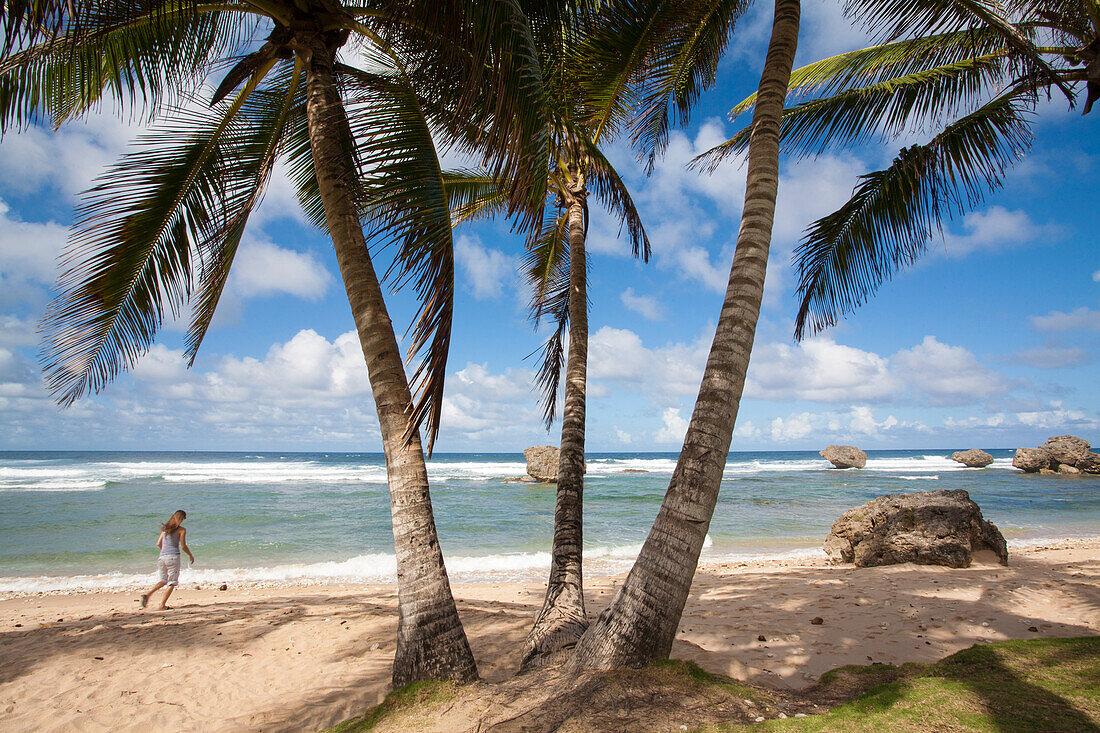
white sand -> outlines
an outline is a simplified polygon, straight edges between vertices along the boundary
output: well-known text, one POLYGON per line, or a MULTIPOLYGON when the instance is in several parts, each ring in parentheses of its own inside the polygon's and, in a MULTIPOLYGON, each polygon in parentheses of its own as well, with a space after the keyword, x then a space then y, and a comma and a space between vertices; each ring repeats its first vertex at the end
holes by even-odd
MULTIPOLYGON (((320 729, 352 716, 379 701, 388 690, 396 624, 393 586, 233 587, 223 592, 184 586, 171 598, 176 607, 164 612, 140 612, 133 593, 42 594, 0 599, 0 727, 8 731, 320 729)), ((1005 639, 1100 634, 1100 542, 1099 538, 1014 551, 1008 568, 982 561, 961 570, 908 565, 865 569, 794 560, 706 566, 697 576, 672 654, 715 672, 764 685, 794 687, 807 685, 824 671, 846 663, 932 661, 975 643, 1005 639)), ((520 643, 543 597, 541 584, 455 585, 460 611, 484 679, 503 680, 515 671, 520 643)), ((591 615, 610 601, 617 579, 594 579, 587 587, 591 615)))

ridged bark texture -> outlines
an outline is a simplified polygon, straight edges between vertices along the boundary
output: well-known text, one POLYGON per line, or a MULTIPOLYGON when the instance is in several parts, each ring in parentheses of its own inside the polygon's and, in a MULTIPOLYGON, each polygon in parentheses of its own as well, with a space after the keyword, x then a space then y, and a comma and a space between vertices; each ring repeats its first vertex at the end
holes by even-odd
POLYGON ((567 666, 574 669, 607 669, 643 665, 655 658, 668 658, 716 503, 741 396, 760 309, 778 185, 778 162, 781 113, 796 49, 800 11, 800 0, 776 0, 772 34, 760 83, 749 148, 745 204, 732 267, 722 311, 683 448, 660 511, 637 560, 615 599, 584 634, 567 666))
POLYGON ((477 678, 477 669, 452 596, 436 532, 422 447, 418 432, 407 445, 403 440, 411 409, 411 395, 394 331, 372 263, 348 183, 356 178, 346 153, 350 131, 333 72, 334 51, 319 37, 308 45, 307 107, 310 141, 327 227, 332 238, 368 370, 383 439, 390 495, 398 580, 399 607, 398 636, 393 672, 394 688, 422 679, 451 679, 468 682, 477 678))
POLYGON ((531 669, 553 660, 557 652, 574 647, 588 626, 584 603, 582 579, 582 506, 583 494, 588 336, 585 235, 585 191, 583 179, 578 174, 579 182, 570 192, 569 208, 567 221, 570 253, 569 332, 564 404, 560 448, 552 558, 552 562, 544 604, 525 642, 521 662, 521 670, 531 669))

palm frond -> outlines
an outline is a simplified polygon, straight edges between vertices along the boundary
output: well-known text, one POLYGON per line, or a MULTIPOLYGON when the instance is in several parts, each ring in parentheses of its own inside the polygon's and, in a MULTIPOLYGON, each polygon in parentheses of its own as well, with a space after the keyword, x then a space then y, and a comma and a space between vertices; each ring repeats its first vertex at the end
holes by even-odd
POLYGON ((556 324, 555 331, 540 350, 542 354, 536 381, 541 390, 545 425, 549 429, 555 418, 557 399, 565 356, 564 337, 567 332, 569 319, 569 298, 570 268, 567 217, 565 210, 546 214, 538 232, 529 238, 523 267, 533 292, 528 312, 536 325, 545 317, 551 317, 556 324))
POLYGON ((715 81, 718 63, 727 45, 735 24, 750 4, 744 0, 718 0, 705 2, 689 2, 671 6, 677 23, 655 45, 645 62, 644 73, 637 86, 637 103, 631 126, 632 141, 639 153, 647 162, 647 172, 651 172, 657 156, 665 150, 674 115, 681 127, 688 124, 691 112, 701 92, 711 87, 715 81))
POLYGON ((139 105, 152 117, 164 104, 173 105, 200 85, 214 62, 227 50, 241 44, 252 24, 245 14, 212 9, 192 3, 125 4, 125 12, 110 16, 90 16, 78 32, 40 38, 39 42, 0 59, 0 129, 25 126, 47 116, 55 126, 95 108, 107 93, 124 109, 133 109, 139 105))
POLYGON ((985 28, 997 32, 1018 59, 1027 64, 1027 75, 1041 79, 1042 83, 1058 87, 1072 103, 1074 96, 1072 90, 1061 80, 1029 38, 1013 25, 1004 13, 1002 0, 924 0, 918 3, 907 0, 845 0, 845 11, 848 16, 858 20, 869 32, 887 41, 913 36, 925 36, 938 33, 985 28))
POLYGON ((62 405, 68 405, 89 391, 98 392, 122 369, 130 369, 151 344, 166 307, 177 316, 191 293, 194 244, 225 225, 226 215, 220 205, 226 196, 227 172, 234 164, 235 149, 247 125, 239 112, 255 88, 249 85, 231 102, 210 109, 179 109, 169 124, 138 139, 136 149, 100 178, 78 209, 56 297, 44 316, 42 360, 48 389, 62 405))
POLYGON ((242 118, 248 121, 225 173, 228 179, 221 208, 226 214, 218 227, 208 233, 196 247, 202 262, 198 290, 192 296, 192 317, 187 336, 186 355, 192 365, 208 329, 228 278, 231 266, 250 215, 261 202, 266 185, 284 143, 284 134, 294 111, 305 107, 303 75, 303 64, 297 63, 283 63, 280 72, 275 75, 269 88, 254 92, 242 109, 242 118))
MULTIPOLYGON (((986 92, 1005 83, 1003 54, 995 53, 985 56, 961 60, 948 65, 914 72, 905 76, 883 80, 864 87, 843 90, 830 96, 811 100, 784 110, 780 134, 781 150, 784 154, 815 155, 832 148, 862 143, 872 139, 887 139, 907 131, 926 129, 972 104, 986 92)), ((730 140, 698 156, 690 165, 711 172, 727 157, 743 152, 748 147, 750 126, 741 130, 730 140)))
POLYGON ((588 159, 587 174, 587 185, 596 196, 620 222, 620 233, 623 226, 626 227, 634 256, 648 262, 651 252, 650 244, 640 215, 636 208, 629 191, 612 164, 592 141, 584 138, 584 155, 588 159))
MULTIPOLYGON (((991 29, 981 28, 971 31, 964 31, 911 38, 843 53, 814 62, 793 71, 789 85, 789 96, 803 98, 811 94, 825 96, 940 67, 949 66, 965 60, 991 55, 1004 48, 1001 36, 991 29)), ((755 92, 730 110, 728 119, 732 120, 755 106, 755 92)))
POLYGON ((397 244, 394 263, 387 275, 397 288, 411 282, 418 295, 421 307, 409 329, 411 340, 406 353, 410 360, 420 358, 410 382, 415 392, 407 437, 411 437, 423 422, 427 435, 427 451, 430 457, 440 425, 454 302, 454 254, 451 214, 448 192, 430 129, 415 88, 400 68, 382 66, 386 59, 375 58, 375 66, 386 70, 376 73, 346 67, 341 70, 346 81, 349 122, 363 174, 362 192, 369 241, 397 244))
POLYGON ((456 226, 460 223, 494 218, 505 213, 507 208, 507 197, 503 186, 485 171, 459 170, 453 170, 442 173, 452 218, 452 224, 456 226))
POLYGON ((800 306, 796 317, 795 338, 799 339, 828 327, 866 301, 882 283, 923 254, 932 235, 941 230, 943 219, 958 215, 979 203, 987 192, 1000 186, 1006 170, 1029 149, 1031 138, 1025 112, 1015 94, 1004 94, 947 127, 925 145, 903 149, 889 168, 862 176, 849 201, 835 212, 813 223, 793 256, 799 275, 800 306))

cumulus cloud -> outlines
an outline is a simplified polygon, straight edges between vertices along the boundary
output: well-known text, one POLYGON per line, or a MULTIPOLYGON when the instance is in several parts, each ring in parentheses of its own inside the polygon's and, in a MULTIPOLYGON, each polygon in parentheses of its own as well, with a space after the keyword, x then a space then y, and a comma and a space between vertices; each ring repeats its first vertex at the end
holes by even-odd
POLYGON ((40 223, 23 221, 11 211, 7 203, 0 199, 0 306, 9 306, 23 301, 43 299, 41 286, 51 284, 58 273, 58 258, 67 241, 68 228, 53 222, 40 223))
POLYGON ((1086 307, 1079 307, 1068 313, 1057 311, 1053 311, 1044 316, 1030 316, 1029 321, 1032 328, 1041 332, 1060 332, 1085 331, 1100 332, 1100 310, 1091 309, 1086 307))
POLYGON ((1096 270, 1092 275, 1092 280, 1095 282, 1100 282, 1100 270, 1096 270))
POLYGON ((929 428, 918 422, 902 422, 892 415, 877 420, 870 406, 853 406, 847 410, 819 412, 803 411, 773 418, 765 427, 759 427, 750 421, 738 426, 734 433, 738 438, 761 441, 781 445, 803 442, 809 439, 836 441, 852 440, 881 439, 898 430, 912 432, 925 432, 929 428))
POLYGON ((242 245, 234 261, 229 289, 242 298, 287 294, 309 300, 316 300, 324 295, 332 280, 331 274, 310 253, 303 253, 281 247, 267 239, 253 237, 242 245))
POLYGON ((933 336, 926 336, 922 343, 910 349, 900 351, 890 359, 898 379, 917 395, 936 405, 965 404, 1003 394, 1008 391, 1008 384, 1004 378, 981 365, 969 351, 960 346, 952 346, 941 343, 933 336))
POLYGON ((666 408, 662 415, 662 427, 655 432, 654 437, 655 442, 659 444, 671 444, 682 443, 688 427, 688 420, 680 416, 680 410, 675 408, 666 408))
POLYGON ((663 400, 668 396, 692 396, 697 393, 710 343, 709 335, 690 344, 676 343, 654 348, 645 347, 639 335, 632 331, 604 326, 590 337, 588 378, 595 381, 606 380, 647 386, 639 391, 663 400))
POLYGON ((659 321, 663 319, 662 311, 655 298, 651 296, 646 296, 636 295, 633 288, 627 288, 620 296, 621 301, 626 308, 637 313, 650 320, 659 321))
POLYGON ((856 400, 881 399, 891 396, 899 387, 889 368, 888 361, 876 354, 836 343, 827 337, 807 340, 798 345, 779 343, 765 343, 753 349, 745 395, 751 398, 781 401, 798 399, 822 402, 850 402, 856 400))
POLYGON ((467 286, 476 299, 481 300, 498 297, 501 293, 505 280, 514 276, 517 267, 514 259, 495 249, 483 246, 479 238, 461 234, 455 242, 455 255, 458 265, 465 274, 467 286))
POLYGON ((1057 369, 1084 365, 1092 362, 1092 355, 1085 350, 1078 347, 1060 347, 1047 345, 1016 351, 1009 360, 1042 369, 1057 369))
POLYGON ((948 257, 962 257, 979 250, 998 250, 1057 236, 1056 228, 1049 225, 1042 226, 1035 224, 1027 213, 1021 210, 1009 210, 1001 206, 992 206, 985 210, 968 213, 962 221, 963 234, 947 233, 944 238, 944 246, 948 257))

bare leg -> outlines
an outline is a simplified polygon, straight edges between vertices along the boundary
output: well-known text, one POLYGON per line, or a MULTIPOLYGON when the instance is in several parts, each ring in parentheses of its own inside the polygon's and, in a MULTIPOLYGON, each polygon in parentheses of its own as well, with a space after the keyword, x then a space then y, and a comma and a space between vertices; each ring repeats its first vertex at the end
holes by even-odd
POLYGON ((167 585, 165 594, 161 605, 157 610, 162 610, 167 608, 167 604, 168 600, 176 586, 174 585, 167 585))
POLYGON ((166 584, 164 581, 158 581, 150 590, 142 595, 140 601, 141 609, 146 607, 150 596, 166 584))

